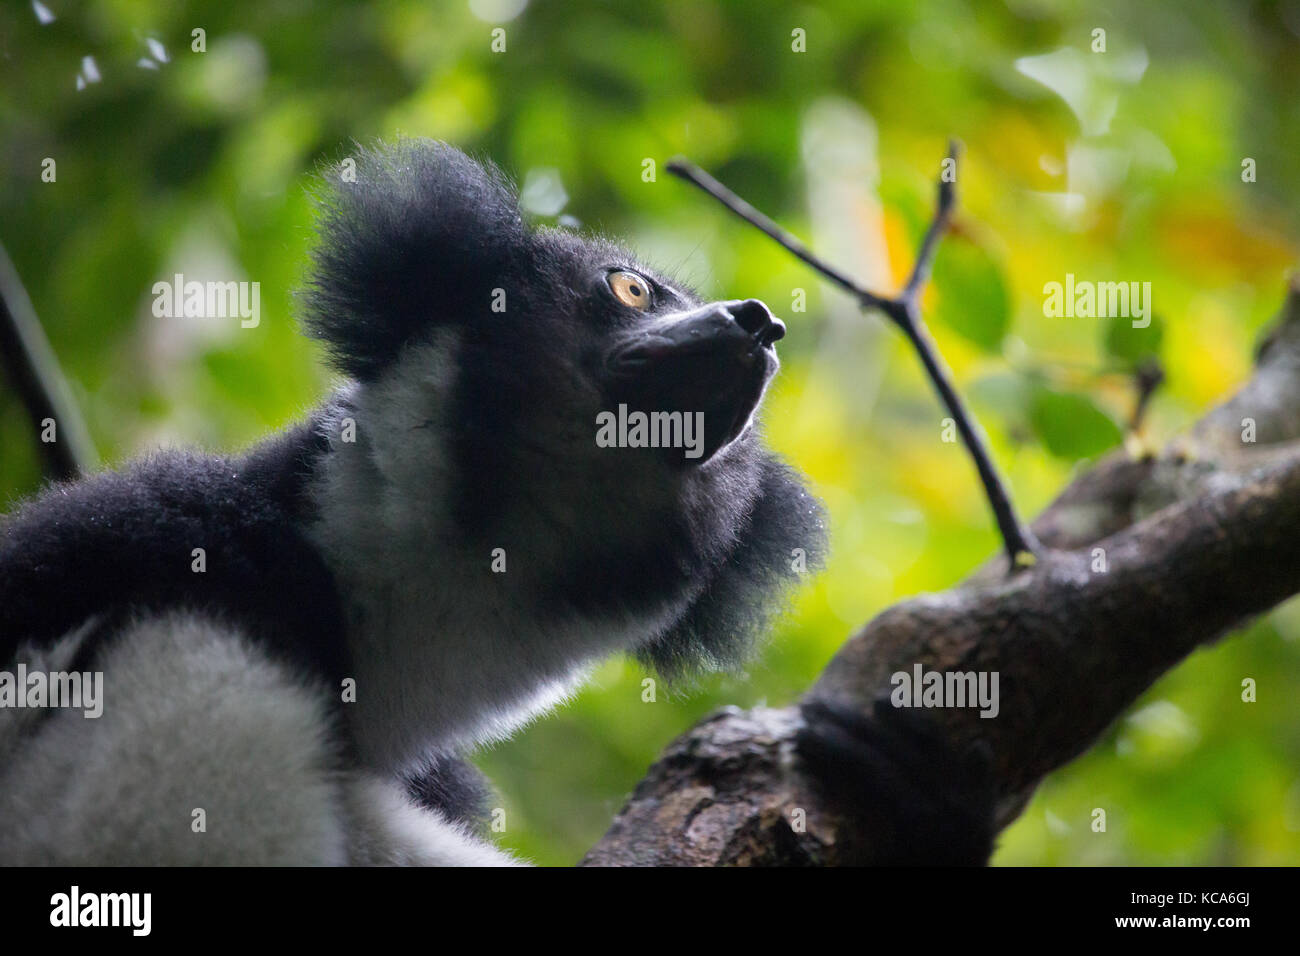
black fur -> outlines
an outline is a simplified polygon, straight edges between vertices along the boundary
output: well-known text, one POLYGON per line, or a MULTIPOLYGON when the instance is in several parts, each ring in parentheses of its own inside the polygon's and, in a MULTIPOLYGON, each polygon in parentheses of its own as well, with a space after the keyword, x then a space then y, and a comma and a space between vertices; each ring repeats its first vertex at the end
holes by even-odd
POLYGON ((303 486, 326 447, 310 422, 260 445, 245 456, 229 458, 177 452, 158 453, 117 472, 105 472, 75 483, 56 485, 0 522, 0 601, 5 625, 0 631, 0 660, 11 661, 20 643, 47 645, 92 617, 187 608, 234 622, 299 668, 336 684, 348 671, 338 595, 329 568, 301 532, 310 507, 303 486), (192 571, 194 548, 205 549, 206 572, 192 571))
POLYGON ((711 568, 699 596, 673 627, 638 652, 642 661, 671 678, 691 670, 703 661, 713 668, 729 666, 749 656, 779 607, 777 600, 802 574, 818 571, 824 560, 824 519, 820 503, 810 495, 789 467, 772 458, 764 458, 761 492, 743 522, 735 548, 711 568), (801 563, 795 549, 803 551, 801 563))
POLYGON ((908 865, 983 866, 992 854, 995 836, 996 785, 990 748, 982 741, 963 749, 955 749, 933 717, 925 712, 893 707, 886 693, 874 702, 871 716, 863 715, 858 707, 815 697, 800 706, 804 724, 796 739, 798 756, 825 797, 851 818, 872 821, 869 846, 845 843, 838 848, 842 862, 857 865, 908 865))
POLYGON ((466 760, 444 755, 434 760, 419 772, 409 776, 406 781, 407 792, 422 806, 438 810, 448 818, 465 826, 480 836, 486 835, 493 790, 487 779, 479 770, 466 760))
POLYGON ((513 188, 495 166, 478 163, 447 144, 405 139, 392 147, 357 148, 354 155, 356 179, 350 182, 341 165, 320 195, 319 242, 313 254, 313 272, 304 294, 308 332, 326 342, 335 366, 361 381, 373 381, 411 339, 444 317, 492 319, 490 293, 527 264, 529 245, 513 188))

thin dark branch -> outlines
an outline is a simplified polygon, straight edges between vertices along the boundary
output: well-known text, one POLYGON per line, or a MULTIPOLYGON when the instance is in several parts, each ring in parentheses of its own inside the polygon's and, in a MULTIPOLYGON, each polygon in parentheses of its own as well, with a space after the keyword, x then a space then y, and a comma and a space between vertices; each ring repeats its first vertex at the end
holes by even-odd
MULTIPOLYGON (((914 268, 903 290, 895 296, 882 295, 863 288, 851 278, 823 260, 792 235, 703 170, 685 159, 675 159, 667 164, 668 171, 698 187, 741 218, 758 228, 809 266, 857 298, 863 308, 880 311, 900 329, 912 344, 975 464, 1013 569, 1032 563, 1042 548, 1030 529, 1018 517, 1004 483, 993 462, 982 433, 953 384, 952 378, 921 317, 918 300, 930 271, 939 240, 948 227, 955 204, 955 175, 940 176, 936 211, 919 248, 914 268)), ((955 164, 960 148, 956 141, 951 141, 948 156, 955 164)))
POLYGON ((4 248, 0 245, 0 360, 11 383, 26 408, 47 475, 58 480, 74 478, 95 466, 97 458, 86 427, 24 287, 4 248), (45 423, 51 419, 54 424, 54 441, 44 441, 45 423))
POLYGON ((859 300, 864 307, 885 310, 890 300, 865 289, 845 274, 826 262, 811 251, 797 238, 747 202, 738 196, 700 167, 684 159, 674 159, 667 164, 668 171, 700 188, 741 218, 758 228, 788 251, 859 300))
POLYGON ((900 298, 915 300, 924 284, 928 279, 939 240, 948 228, 955 205, 955 173, 961 147, 957 140, 950 140, 947 158, 951 165, 951 177, 947 166, 941 174, 937 189, 936 211, 920 245, 912 272, 901 293, 900 298))
POLYGON ((1012 568, 1029 564, 1041 551, 1041 545, 1031 529, 1021 522, 988 450, 985 437, 977 421, 962 399, 913 300, 906 300, 908 323, 903 330, 913 345, 933 385, 951 416, 964 443, 971 455, 992 510, 1012 568))
POLYGON ((1144 418, 1150 402, 1155 393, 1165 380, 1165 373, 1158 359, 1152 357, 1141 362, 1132 372, 1136 393, 1135 405, 1129 424, 1130 432, 1136 434, 1141 430, 1144 418))

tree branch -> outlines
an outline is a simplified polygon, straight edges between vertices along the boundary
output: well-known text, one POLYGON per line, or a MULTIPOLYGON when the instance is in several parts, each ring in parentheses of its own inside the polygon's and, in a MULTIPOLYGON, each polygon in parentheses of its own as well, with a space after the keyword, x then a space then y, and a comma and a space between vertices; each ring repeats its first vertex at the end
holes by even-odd
POLYGON ((910 277, 897 296, 885 296, 866 289, 810 251, 803 243, 696 165, 680 158, 669 162, 666 169, 712 196, 737 216, 754 225, 809 266, 854 296, 864 309, 882 312, 906 337, 918 355, 927 374, 952 418, 976 468, 1004 543, 1010 570, 1031 565, 1042 548, 1033 534, 1019 519, 1004 483, 993 462, 982 431, 953 384, 951 376, 923 320, 919 306, 919 295, 930 272, 939 239, 948 227, 955 204, 955 174, 960 145, 951 140, 948 155, 952 175, 941 174, 937 189, 936 212, 922 240, 910 277))
POLYGON ((87 429, 25 289, 4 248, 0 245, 0 360, 11 383, 26 408, 48 476, 59 480, 75 478, 95 465, 97 458, 87 429), (47 420, 55 422, 55 441, 39 440, 47 420))

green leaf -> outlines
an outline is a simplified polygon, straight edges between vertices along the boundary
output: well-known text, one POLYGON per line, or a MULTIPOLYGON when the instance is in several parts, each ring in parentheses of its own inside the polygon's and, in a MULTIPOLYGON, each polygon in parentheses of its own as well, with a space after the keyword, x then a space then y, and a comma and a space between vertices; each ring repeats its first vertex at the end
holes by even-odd
POLYGON ((948 236, 940 247, 934 263, 933 281, 939 294, 935 317, 937 321, 945 325, 986 351, 995 352, 999 351, 1010 324, 1011 314, 1010 297, 1001 266, 985 248, 959 236, 948 236))
POLYGON ((1109 319, 1104 328, 1104 340, 1103 345, 1106 353, 1119 360, 1136 365, 1145 359, 1159 355, 1164 333, 1164 323, 1159 315, 1152 315, 1148 326, 1144 328, 1133 328, 1133 318, 1122 316, 1116 316, 1109 319))
POLYGON ((1123 437, 1117 424, 1088 397, 1080 394, 1054 391, 1045 387, 1038 387, 1032 397, 1030 407, 1030 423, 1050 454, 1071 460, 1096 456, 1119 443, 1123 437))

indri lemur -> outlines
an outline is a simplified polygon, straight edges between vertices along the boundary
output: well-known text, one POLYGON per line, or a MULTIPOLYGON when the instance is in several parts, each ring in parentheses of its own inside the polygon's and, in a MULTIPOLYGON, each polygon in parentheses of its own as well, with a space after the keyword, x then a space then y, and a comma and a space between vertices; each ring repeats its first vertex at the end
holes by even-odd
MULTIPOLYGON (((0 524, 0 675, 102 672, 102 712, 0 706, 0 863, 513 864, 478 832, 489 790, 461 754, 505 735, 572 693, 593 661, 629 651, 668 677, 740 663, 800 569, 817 567, 823 551, 822 513, 795 473, 764 448, 753 421, 785 327, 756 299, 706 303, 609 241, 527 225, 503 174, 442 143, 407 141, 359 152, 355 177, 333 177, 322 197, 320 235, 303 299, 306 330, 324 341, 345 382, 303 423, 234 458, 172 451, 42 493, 0 524), (601 441, 601 427, 616 412, 678 415, 674 442, 601 441)), ((952 753, 928 721, 878 705, 872 717, 817 699, 804 706, 797 754, 819 787, 875 826, 863 862, 984 862, 993 841, 993 793, 986 761, 952 753)))
POLYGON ((359 152, 354 180, 332 176, 321 201, 320 234, 302 299, 305 329, 323 341, 345 382, 304 422, 234 457, 170 451, 46 491, 5 518, 0 546, 0 654, 6 670, 103 672, 103 716, 88 719, 81 710, 0 708, 0 861, 7 863, 512 863, 469 823, 483 790, 460 754, 502 737, 572 693, 593 661, 628 651, 668 676, 737 663, 757 639, 783 590, 822 554, 822 513, 794 471, 765 449, 754 421, 785 327, 756 299, 706 302, 609 241, 527 223, 503 174, 444 144, 411 140, 359 152), (695 447, 609 447, 597 441, 598 415, 626 411, 703 413, 695 447))

